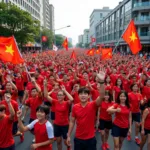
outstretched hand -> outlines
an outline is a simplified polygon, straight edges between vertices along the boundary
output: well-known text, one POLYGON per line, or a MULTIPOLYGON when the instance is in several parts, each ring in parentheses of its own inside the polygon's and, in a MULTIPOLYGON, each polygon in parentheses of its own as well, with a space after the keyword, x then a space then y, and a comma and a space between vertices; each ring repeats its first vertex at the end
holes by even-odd
POLYGON ((106 74, 106 70, 102 67, 101 67, 98 74, 97 75, 98 79, 102 81, 104 81, 106 74))

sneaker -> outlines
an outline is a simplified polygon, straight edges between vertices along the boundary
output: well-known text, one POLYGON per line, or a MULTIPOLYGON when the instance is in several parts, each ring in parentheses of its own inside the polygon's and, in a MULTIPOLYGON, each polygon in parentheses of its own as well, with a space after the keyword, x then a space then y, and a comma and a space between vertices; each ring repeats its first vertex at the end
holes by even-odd
POLYGON ((107 150, 105 144, 102 144, 102 150, 107 150))
POLYGON ((21 133, 20 138, 20 139, 21 144, 24 140, 24 133, 21 133))
POLYGON ((141 142, 139 138, 135 138, 135 141, 137 145, 140 145, 141 142))
POLYGON ((106 149, 110 149, 110 147, 108 143, 105 143, 105 145, 106 149))
POLYGON ((56 137, 54 137, 54 141, 56 141, 56 137))
POLYGON ((72 150, 71 147, 67 147, 67 150, 72 150))
POLYGON ((131 136, 129 134, 127 137, 128 142, 129 141, 131 141, 131 136))

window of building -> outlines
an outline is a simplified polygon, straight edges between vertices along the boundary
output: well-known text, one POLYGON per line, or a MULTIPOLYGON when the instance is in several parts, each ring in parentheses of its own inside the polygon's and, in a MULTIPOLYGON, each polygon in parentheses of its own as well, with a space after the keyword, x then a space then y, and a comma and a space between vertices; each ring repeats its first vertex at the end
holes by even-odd
POLYGON ((142 12, 141 15, 140 19, 144 21, 149 19, 149 12, 142 12))
POLYGON ((100 12, 100 18, 104 17, 103 16, 102 12, 101 14, 100 12))
POLYGON ((131 0, 125 4, 125 12, 127 12, 131 10, 131 0))
POLYGON ((149 27, 141 27, 140 31, 140 35, 143 36, 148 36, 149 29, 147 28, 149 27))

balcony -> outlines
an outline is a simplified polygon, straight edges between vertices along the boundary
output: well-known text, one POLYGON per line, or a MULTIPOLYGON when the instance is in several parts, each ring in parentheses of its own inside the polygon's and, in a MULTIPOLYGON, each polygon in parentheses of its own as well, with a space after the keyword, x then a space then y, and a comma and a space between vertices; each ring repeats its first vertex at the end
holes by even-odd
POLYGON ((150 23, 150 16, 140 16, 142 17, 138 17, 134 18, 135 24, 138 25, 149 25, 150 23))
POLYGON ((150 2, 140 2, 138 3, 134 3, 133 6, 133 11, 144 10, 150 10, 150 2))

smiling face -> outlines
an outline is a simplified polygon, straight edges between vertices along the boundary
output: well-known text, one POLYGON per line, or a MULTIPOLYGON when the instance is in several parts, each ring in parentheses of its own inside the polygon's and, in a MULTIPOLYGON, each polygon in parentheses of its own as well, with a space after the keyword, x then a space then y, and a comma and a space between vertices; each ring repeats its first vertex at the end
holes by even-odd
POLYGON ((88 89, 84 87, 82 88, 80 88, 78 92, 79 98, 81 103, 85 103, 89 101, 88 100, 90 97, 90 93, 89 89, 88 89))
POLYGON ((65 95, 63 91, 59 91, 57 95, 57 99, 60 101, 63 101, 65 99, 65 95))

